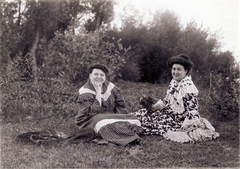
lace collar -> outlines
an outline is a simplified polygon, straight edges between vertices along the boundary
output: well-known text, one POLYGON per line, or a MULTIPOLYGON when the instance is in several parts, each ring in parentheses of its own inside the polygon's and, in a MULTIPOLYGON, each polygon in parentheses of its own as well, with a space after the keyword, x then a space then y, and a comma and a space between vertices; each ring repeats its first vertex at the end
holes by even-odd
POLYGON ((193 85, 191 76, 186 76, 179 82, 175 81, 177 80, 172 79, 171 81, 168 89, 169 93, 174 94, 175 92, 179 92, 180 89, 187 85, 193 85))

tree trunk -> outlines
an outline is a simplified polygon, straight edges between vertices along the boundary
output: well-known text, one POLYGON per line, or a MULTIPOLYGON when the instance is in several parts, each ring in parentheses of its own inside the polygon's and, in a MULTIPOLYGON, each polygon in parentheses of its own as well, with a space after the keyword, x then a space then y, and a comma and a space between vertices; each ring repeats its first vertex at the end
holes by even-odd
MULTIPOLYGON (((39 33, 40 31, 38 25, 38 20, 36 19, 37 17, 35 16, 35 39, 34 39, 31 51, 31 54, 33 58, 32 69, 34 77, 34 84, 36 88, 37 86, 38 81, 37 74, 37 65, 36 52, 38 47, 39 41, 39 33)), ((37 9, 38 4, 37 0, 36 1, 36 5, 35 10, 37 9)))
POLYGON ((210 83, 208 96, 210 96, 211 92, 212 82, 212 71, 210 71, 210 83))
POLYGON ((212 86, 212 75, 213 71, 211 69, 211 63, 209 63, 209 68, 210 76, 209 80, 210 79, 209 89, 208 96, 210 97, 212 86))
POLYGON ((18 26, 20 26, 21 20, 21 0, 19 0, 19 9, 18 22, 18 26))
POLYGON ((34 77, 35 95, 35 112, 37 112, 38 106, 38 89, 39 91, 38 84, 38 76, 37 69, 38 71, 37 64, 36 53, 39 41, 39 29, 37 29, 36 34, 36 36, 31 50, 31 54, 33 58, 32 64, 32 68, 34 77))
POLYGON ((72 31, 73 35, 75 35, 75 15, 73 18, 73 22, 72 31))
POLYGON ((34 67, 32 67, 34 78, 36 80, 33 80, 37 82, 37 66, 36 51, 38 46, 39 40, 39 30, 37 30, 35 39, 32 47, 31 52, 33 58, 33 62, 32 66, 34 67))

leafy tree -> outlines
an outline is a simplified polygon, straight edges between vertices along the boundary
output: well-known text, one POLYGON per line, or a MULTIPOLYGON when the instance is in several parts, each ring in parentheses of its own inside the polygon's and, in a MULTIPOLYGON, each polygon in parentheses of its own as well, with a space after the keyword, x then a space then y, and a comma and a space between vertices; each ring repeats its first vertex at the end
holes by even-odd
POLYGON ((166 81, 166 72, 168 72, 168 68, 166 64, 168 58, 170 58, 173 54, 174 49, 178 41, 180 33, 180 24, 177 16, 172 13, 168 11, 161 13, 156 13, 153 18, 153 19, 150 23, 151 26, 146 33, 146 36, 143 38, 142 47, 143 48, 142 61, 140 66, 143 74, 142 80, 148 82, 155 83, 159 82, 161 83, 166 81))
POLYGON ((31 50, 33 43, 36 38, 37 32, 39 32, 39 40, 47 44, 54 36, 54 32, 58 30, 63 33, 71 24, 73 34, 75 34, 75 25, 81 17, 85 14, 89 15, 94 12, 95 16, 95 19, 100 18, 98 28, 103 22, 105 23, 110 22, 113 14, 112 10, 113 4, 111 1, 98 1, 84 0, 80 1, 74 0, 64 0, 48 1, 44 0, 32 1, 19 0, 9 3, 1 0, 1 25, 3 37, 1 37, 4 43, 0 46, 10 46, 8 51, 11 51, 10 55, 12 59, 20 50, 24 57, 31 50))
MULTIPOLYGON (((19 12, 18 11, 20 7, 18 8, 18 4, 20 6, 20 4, 13 2, 9 3, 4 1, 0 1, 0 62, 2 63, 2 67, 3 66, 8 63, 11 51, 13 51, 15 46, 18 41, 18 37, 21 36, 20 31, 21 13, 19 12)), ((18 2, 21 3, 21 1, 18 2)))
POLYGON ((219 44, 217 40, 217 38, 215 34, 210 34, 209 30, 205 29, 203 29, 201 25, 198 29, 196 22, 191 22, 187 24, 186 28, 184 28, 180 35, 174 52, 175 54, 184 53, 190 56, 191 60, 195 63, 193 71, 194 76, 193 77, 196 82, 199 83, 203 82, 202 85, 209 85, 209 80, 210 68, 212 63, 211 59, 215 56, 218 50, 219 44))
POLYGON ((136 57, 136 53, 134 53, 134 49, 133 51, 130 45, 127 49, 125 47, 125 56, 124 54, 125 62, 126 62, 119 70, 121 74, 122 80, 129 81, 138 82, 140 79, 141 78, 140 69, 138 65, 138 57, 136 57))
POLYGON ((102 24, 106 24, 111 22, 113 19, 114 14, 113 9, 114 1, 110 0, 93 0, 95 1, 90 1, 91 10, 92 11, 90 12, 94 14, 93 18, 87 20, 87 23, 85 23, 85 29, 89 32, 93 32, 98 29, 99 29, 102 24))
POLYGON ((121 31, 117 30, 115 30, 115 34, 111 32, 109 36, 112 37, 120 38, 123 46, 123 48, 127 49, 127 53, 125 55, 126 64, 120 69, 121 75, 122 73, 122 78, 123 80, 134 81, 139 81, 141 78, 140 64, 141 62, 141 55, 143 51, 143 46, 141 45, 143 41, 144 36, 145 36, 147 31, 147 27, 133 17, 131 15, 130 17, 124 18, 122 24, 121 31))
MULTIPOLYGON (((22 57, 26 57, 30 54, 33 58, 32 70, 37 72, 38 67, 44 64, 45 61, 48 57, 48 45, 51 39, 53 39, 57 30, 63 34, 70 26, 74 35, 75 33, 75 28, 79 21, 83 15, 90 15, 92 11, 96 14, 94 19, 100 18, 101 22, 99 23, 98 28, 103 22, 106 23, 112 19, 109 19, 112 14, 111 11, 113 6, 111 1, 98 1, 84 0, 80 1, 74 0, 67 0, 47 1, 43 0, 33 1, 18 0, 10 3, 1 1, 0 13, 2 17, 1 22, 1 42, 1 52, 1 61, 8 63, 7 62, 10 55, 11 60, 21 51, 22 57), (39 50, 39 46, 41 46, 41 50, 39 50), (99 4, 101 4, 101 8, 100 9, 99 4)), ((39 76, 36 74, 35 72, 35 76, 39 76)))

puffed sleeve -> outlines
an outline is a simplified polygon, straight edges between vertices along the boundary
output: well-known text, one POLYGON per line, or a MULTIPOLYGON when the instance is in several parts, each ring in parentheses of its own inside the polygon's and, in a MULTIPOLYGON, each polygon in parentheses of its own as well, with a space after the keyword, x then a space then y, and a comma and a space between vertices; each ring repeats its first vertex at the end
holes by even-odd
POLYGON ((78 114, 76 117, 75 122, 77 125, 81 125, 84 122, 92 117, 92 116, 97 114, 101 112, 101 107, 98 101, 93 94, 85 93, 87 94, 77 95, 76 97, 76 101, 79 107, 78 114))

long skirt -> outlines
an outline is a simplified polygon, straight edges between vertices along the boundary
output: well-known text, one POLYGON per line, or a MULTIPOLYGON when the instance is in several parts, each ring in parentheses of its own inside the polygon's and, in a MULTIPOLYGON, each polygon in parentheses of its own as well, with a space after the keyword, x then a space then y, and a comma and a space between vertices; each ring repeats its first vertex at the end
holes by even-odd
POLYGON ((141 134, 142 130, 140 121, 138 119, 135 115, 131 114, 97 114, 88 120, 80 126, 80 130, 81 130, 87 127, 95 131, 96 135, 107 141, 124 147, 128 144, 136 140, 140 140, 139 134, 141 134))
POLYGON ((141 125, 144 131, 144 134, 149 135, 161 135, 166 139, 174 141, 183 143, 186 142, 195 142, 214 139, 218 137, 219 137, 219 133, 215 132, 214 128, 207 119, 203 118, 195 118, 190 120, 187 118, 183 119, 179 119, 175 117, 177 116, 167 112, 162 112, 158 110, 157 110, 153 112, 149 112, 145 109, 140 109, 136 114, 136 115, 141 123, 141 125))

